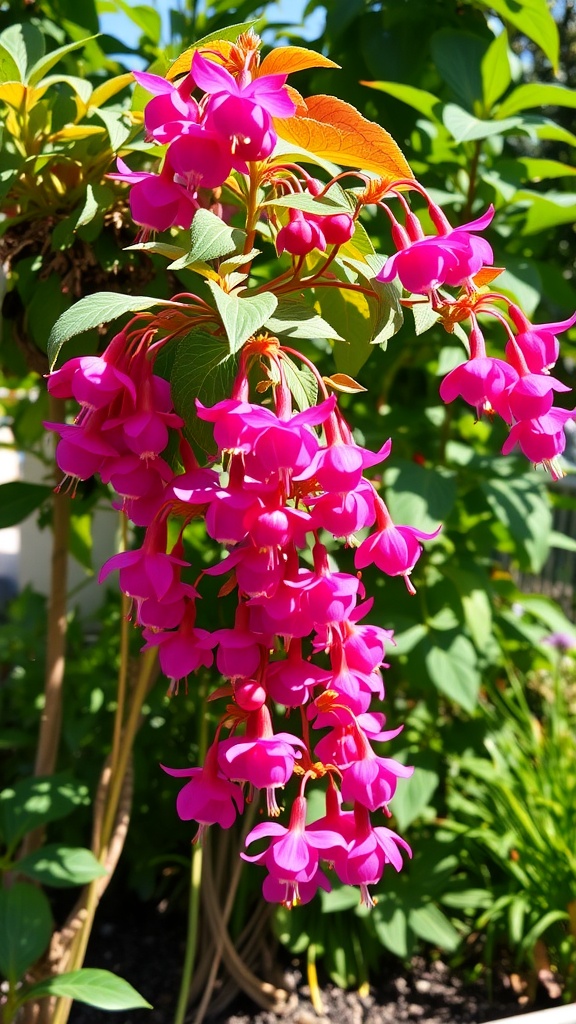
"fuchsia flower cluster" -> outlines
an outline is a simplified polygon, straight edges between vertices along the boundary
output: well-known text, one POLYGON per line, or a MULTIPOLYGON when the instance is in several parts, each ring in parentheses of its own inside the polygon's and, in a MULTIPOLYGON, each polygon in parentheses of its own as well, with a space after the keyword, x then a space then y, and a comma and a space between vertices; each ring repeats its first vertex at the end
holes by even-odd
POLYGON ((248 70, 242 70, 236 78, 225 68, 195 51, 191 71, 178 87, 162 77, 144 72, 135 72, 134 76, 140 85, 155 96, 146 106, 145 127, 149 139, 168 146, 160 174, 133 171, 119 158, 118 163, 119 172, 109 176, 131 184, 130 203, 133 220, 149 229, 162 231, 174 226, 188 229, 199 206, 198 189, 218 189, 233 170, 249 175, 248 162, 263 160, 272 153, 277 139, 271 117, 289 117, 294 114, 295 106, 285 87, 287 75, 263 75, 254 79, 248 70), (204 91, 199 102, 191 96, 196 87, 204 91))
MULTIPOLYGON (((177 814, 198 824, 197 839, 211 824, 229 828, 261 790, 271 819, 251 830, 246 846, 265 840, 258 852, 242 855, 267 869, 262 891, 268 900, 292 906, 330 888, 329 874, 358 887, 367 906, 388 864, 400 871, 408 843, 381 823, 399 784, 413 769, 376 751, 402 731, 385 729, 383 669, 393 632, 366 620, 374 602, 366 595, 361 571, 372 564, 414 592, 411 576, 425 543, 438 535, 395 522, 369 474, 390 456, 390 439, 375 453, 357 443, 326 383, 308 360, 263 331, 241 348, 238 374, 231 395, 209 407, 197 401, 195 414, 212 428, 216 455, 202 467, 184 435, 185 422, 174 410, 169 383, 155 372, 155 355, 170 339, 218 316, 204 301, 190 295, 180 304, 183 320, 170 335, 160 321, 141 314, 114 337, 102 355, 73 358, 49 376, 48 389, 57 398, 74 398, 81 408, 74 423, 48 425, 60 434, 56 461, 71 482, 97 475, 117 493, 116 505, 145 534, 141 547, 114 555, 101 570, 100 581, 117 571, 121 590, 132 600, 131 620, 142 629, 145 649, 155 649, 172 693, 197 670, 214 668, 221 681, 210 698, 228 701, 202 766, 163 769, 186 782, 177 797, 177 814), (225 577, 222 592, 236 597, 234 617, 227 627, 211 631, 196 624, 205 576, 225 577), (316 376, 321 402, 295 412, 287 375, 289 355, 299 357, 316 376), (189 563, 185 541, 187 524, 201 516, 223 559, 207 569, 189 563), (354 572, 339 571, 328 552, 335 539, 354 550, 354 572), (315 784, 324 788, 325 814, 307 822, 307 788, 315 784), (259 375, 265 403, 252 402, 250 389, 259 375), (283 801, 290 805, 287 826, 276 821, 283 801), (178 457, 166 458, 170 436, 176 434, 178 457), (281 730, 274 725, 279 708, 283 716, 281 730), (288 783, 299 780, 294 796, 288 783)), ((445 403, 462 396, 480 415, 496 413, 511 427, 504 453, 519 445, 528 458, 561 474, 556 460, 565 445, 563 425, 574 412, 553 407, 554 393, 569 390, 549 373, 558 356, 557 334, 576 320, 533 326, 510 299, 482 287, 480 275, 491 281, 492 248, 480 233, 492 222, 493 210, 455 229, 413 178, 388 184, 379 196, 365 174, 355 211, 308 212, 310 199, 328 194, 333 182, 321 183, 293 164, 272 163, 276 138, 273 117, 290 117, 296 110, 282 75, 253 76, 248 63, 234 74, 206 52, 194 54, 190 73, 179 86, 151 74, 136 73, 137 81, 154 96, 144 111, 147 137, 167 147, 160 173, 132 172, 120 161, 116 178, 129 183, 133 218, 148 231, 189 226, 202 201, 198 190, 219 188, 233 172, 277 196, 306 197, 286 213, 267 206, 265 214, 279 253, 290 253, 295 287, 301 289, 306 255, 328 251, 325 266, 308 279, 315 283, 353 235, 362 205, 375 201, 388 215, 395 250, 377 277, 381 283, 398 279, 414 301, 429 302, 447 326, 470 321, 469 359, 446 376, 439 390, 445 403), (504 358, 487 356, 480 317, 494 317, 506 333, 504 358), (427 235, 406 200, 406 188, 423 195, 435 234, 427 235), (402 222, 392 213, 391 202, 400 206, 402 222)), ((290 270, 276 280, 285 288, 290 270)))
MULTIPOLYGON (((427 536, 414 528, 394 525, 385 504, 363 472, 385 460, 391 450, 389 440, 376 454, 356 444, 332 396, 304 412, 292 413, 290 392, 283 382, 275 388, 275 409, 248 402, 248 372, 257 346, 247 346, 233 396, 208 409, 198 402, 198 416, 213 424, 218 457, 212 468, 200 468, 184 438, 179 438, 183 472, 173 472, 162 458, 168 427, 178 431, 183 426, 145 353, 147 329, 139 326, 115 336, 104 355, 71 360, 49 378, 49 390, 61 397, 76 397, 82 407, 76 423, 59 428, 58 463, 66 473, 83 479, 94 471, 115 487, 131 520, 147 527, 142 547, 113 556, 100 571, 101 581, 116 569, 122 591, 133 600, 133 621, 142 627, 147 648, 158 647, 160 666, 176 692, 179 682, 201 667, 215 666, 225 685, 220 692, 230 700, 203 767, 165 770, 188 780, 178 799, 178 814, 204 828, 215 823, 229 828, 255 790, 264 790, 270 816, 279 815, 278 793, 296 773, 302 778, 288 827, 261 824, 248 835, 248 845, 263 835, 271 837, 267 852, 252 858, 268 867, 264 895, 290 905, 310 899, 318 887, 330 888, 319 861, 329 862, 342 882, 359 885, 365 902, 371 903, 368 887, 378 883, 387 862, 399 869, 406 843, 391 830, 372 824, 369 814, 388 809, 399 779, 408 777, 413 769, 376 753, 373 744, 389 740, 401 730, 383 731, 384 716, 371 707, 385 696, 382 669, 392 632, 363 621, 370 608, 359 573, 340 572, 332 565, 321 531, 351 543, 358 531, 377 526, 355 551, 357 568, 374 562, 387 574, 408 579, 427 536), (170 515, 186 520, 203 513, 208 534, 229 552, 205 574, 227 575, 237 594, 236 615, 232 626, 211 632, 196 626, 196 610, 201 588, 184 556, 182 537, 167 551, 167 522, 170 515), (325 775, 329 777, 325 818, 306 826, 306 784, 325 775), (288 725, 297 724, 297 732, 273 730, 273 711, 278 704, 286 708, 288 725)), ((283 350, 267 341, 266 352, 282 379, 283 350)))
POLYGON ((388 207, 384 206, 392 225, 392 235, 398 250, 386 263, 377 279, 387 283, 397 277, 408 291, 427 297, 435 308, 449 321, 451 314, 464 312, 471 325, 469 337, 469 360, 449 373, 440 385, 440 397, 447 403, 459 396, 476 409, 477 415, 497 413, 511 429, 501 451, 506 455, 518 445, 525 456, 535 464, 544 464, 555 480, 563 475, 557 459, 565 449, 564 424, 575 416, 575 410, 553 407, 554 392, 567 392, 571 389, 550 374, 559 354, 558 334, 576 324, 576 314, 562 322, 538 325, 531 324, 518 306, 501 293, 480 294, 473 277, 493 263, 493 252, 488 242, 476 234, 489 225, 494 215, 493 207, 475 220, 453 229, 438 206, 428 200, 428 212, 438 234, 425 236, 419 221, 410 210, 403 197, 399 195, 405 214, 405 226, 399 223, 388 207), (494 317, 503 326, 506 337, 504 359, 487 355, 483 333, 478 321, 479 314, 494 317), (441 290, 445 287, 464 287, 465 295, 454 302, 441 290), (499 306, 505 306, 507 318, 499 306))

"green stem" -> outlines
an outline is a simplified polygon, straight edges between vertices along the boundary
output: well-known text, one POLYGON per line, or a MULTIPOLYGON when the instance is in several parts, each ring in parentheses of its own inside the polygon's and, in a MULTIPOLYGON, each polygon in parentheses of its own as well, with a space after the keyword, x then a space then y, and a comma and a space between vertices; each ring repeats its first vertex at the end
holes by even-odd
POLYGON ((178 1002, 173 1024, 183 1024, 186 1016, 198 941, 198 927, 201 898, 202 861, 203 851, 202 844, 198 842, 193 846, 191 860, 191 872, 187 935, 185 955, 182 970, 178 1002))
MULTIPOLYGON (((198 927, 201 898, 202 865, 203 849, 200 841, 193 845, 191 857, 191 870, 186 947, 174 1024, 184 1024, 188 1006, 198 943, 198 927)), ((208 717, 205 710, 206 685, 203 681, 199 690, 199 703, 203 712, 200 716, 199 759, 200 764, 204 762, 208 744, 208 717)))

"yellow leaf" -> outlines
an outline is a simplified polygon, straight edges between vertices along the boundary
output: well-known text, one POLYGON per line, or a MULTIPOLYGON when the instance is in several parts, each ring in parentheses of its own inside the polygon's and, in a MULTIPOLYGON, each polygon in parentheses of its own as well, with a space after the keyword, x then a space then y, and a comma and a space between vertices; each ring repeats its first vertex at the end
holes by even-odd
POLYGON ((192 60, 194 53, 197 49, 210 50, 210 60, 213 53, 219 53, 224 59, 224 61, 228 59, 233 44, 225 40, 211 40, 209 44, 200 44, 200 46, 195 44, 188 48, 176 59, 167 72, 165 77, 169 82, 180 76, 190 73, 192 60))
POLYGON ((305 99, 307 110, 306 116, 295 116, 285 119, 274 119, 275 128, 281 138, 326 159, 395 179, 414 178, 413 174, 406 160, 397 144, 387 131, 377 124, 366 119, 351 105, 335 97, 319 95, 305 99))
POLYGON ((13 82, 7 82, 0 85, 0 100, 5 102, 16 109, 20 108, 26 100, 27 92, 27 87, 21 83, 13 82))
POLYGON ((117 76, 103 83, 94 89, 89 101, 89 107, 97 107, 101 106, 109 99, 134 81, 131 71, 117 76))
POLYGON ((336 373, 329 377, 324 376, 323 379, 326 384, 334 390, 344 393, 364 392, 368 390, 346 373, 336 373))
POLYGON ((63 128, 57 132, 50 136, 50 141, 55 142, 63 140, 80 140, 98 134, 105 134, 106 130, 104 127, 81 125, 71 125, 63 128))
POLYGON ((302 70, 319 67, 332 68, 340 68, 340 65, 325 57, 320 53, 296 46, 288 46, 274 48, 264 59, 257 72, 258 76, 276 74, 287 74, 302 70))

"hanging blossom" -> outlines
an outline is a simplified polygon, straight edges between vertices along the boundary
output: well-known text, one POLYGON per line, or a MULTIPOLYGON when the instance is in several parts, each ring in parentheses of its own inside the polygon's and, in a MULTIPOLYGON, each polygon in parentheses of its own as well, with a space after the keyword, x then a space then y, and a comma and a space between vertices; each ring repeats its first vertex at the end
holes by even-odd
POLYGON ((414 188, 426 199, 428 216, 436 229, 436 235, 426 235, 402 192, 394 192, 405 218, 402 224, 386 202, 379 202, 390 220, 392 239, 398 250, 388 258, 377 277, 382 283, 398 279, 406 290, 416 296, 425 296, 450 331, 456 322, 470 321, 469 359, 446 375, 440 386, 440 396, 447 404, 459 397, 476 409, 477 416, 498 414, 509 427, 509 434, 502 447, 502 454, 508 454, 517 447, 533 464, 544 466, 555 480, 564 475, 559 460, 566 444, 564 425, 576 416, 576 410, 554 406, 554 394, 570 392, 570 388, 551 374, 559 354, 558 334, 576 324, 576 314, 562 322, 533 325, 517 305, 505 295, 482 288, 482 274, 488 282, 500 272, 492 267, 493 253, 491 246, 480 234, 494 218, 493 206, 472 221, 453 228, 439 206, 432 201, 419 183, 405 181, 397 184, 414 188), (478 321, 479 314, 496 319, 504 330, 505 340, 501 356, 488 355, 482 330, 478 321), (459 296, 453 297, 445 289, 459 287, 459 296))

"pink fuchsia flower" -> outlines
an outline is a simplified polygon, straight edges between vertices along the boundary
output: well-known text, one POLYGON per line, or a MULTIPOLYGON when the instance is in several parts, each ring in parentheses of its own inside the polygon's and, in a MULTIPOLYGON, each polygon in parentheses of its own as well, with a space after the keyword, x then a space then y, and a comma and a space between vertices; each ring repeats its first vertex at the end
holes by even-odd
POLYGON ((411 848, 404 839, 388 828, 372 826, 367 808, 360 804, 354 804, 355 834, 350 844, 346 857, 335 860, 335 868, 340 880, 346 884, 359 885, 361 892, 361 904, 370 907, 375 906, 368 887, 376 884, 381 880, 386 865, 391 864, 398 872, 404 867, 400 847, 411 857, 411 848))
POLYGON ((358 802, 372 811, 387 805, 394 795, 398 778, 410 778, 414 771, 413 767, 404 765, 394 759, 381 757, 375 754, 361 728, 357 725, 354 732, 356 747, 356 756, 349 764, 340 766, 342 771, 342 781, 341 788, 343 800, 358 802))
POLYGON ((440 531, 441 526, 430 534, 413 527, 394 524, 383 501, 377 496, 377 524, 380 528, 365 539, 357 550, 355 556, 355 565, 359 570, 373 563, 382 571, 391 576, 402 575, 410 593, 414 594, 415 590, 409 577, 423 549, 420 541, 434 539, 440 531))
MULTIPOLYGON (((196 610, 194 602, 188 599, 175 631, 171 632, 153 632, 146 629, 144 636, 146 643, 143 651, 158 646, 160 667, 165 676, 172 681, 171 691, 177 689, 178 683, 201 667, 209 668, 214 660, 212 650, 215 644, 214 637, 206 630, 195 626, 196 610)), ((148 602, 143 602, 143 609, 148 602)))
POLYGON ((383 269, 377 276, 378 281, 389 282, 398 276, 402 284, 408 291, 420 294, 427 294, 442 285, 458 286, 479 271, 483 265, 491 263, 493 259, 492 249, 486 240, 475 237, 474 232, 481 231, 490 224, 495 210, 491 205, 484 215, 457 228, 435 236, 428 236, 411 243, 388 259, 383 269))
MULTIPOLYGON (((321 851, 338 847, 345 849, 347 845, 342 835, 324 828, 318 830, 306 826, 306 799, 302 796, 297 796, 291 810, 289 827, 287 828, 276 822, 265 822, 258 825, 249 833, 246 839, 247 846, 264 837, 271 837, 272 841, 266 850, 256 855, 240 854, 244 860, 265 865, 273 879, 283 887, 281 902, 290 907, 302 902, 299 886, 314 881, 318 873, 321 851)), ((276 886, 266 891, 277 894, 279 890, 276 886)), ((318 882, 325 879, 322 874, 318 882)))
POLYGON ((200 187, 213 189, 221 186, 231 172, 233 164, 233 155, 230 142, 217 132, 209 130, 202 125, 190 124, 185 126, 182 134, 171 143, 166 158, 175 173, 193 194, 200 187))
POLYGON ((101 436, 102 423, 91 417, 86 426, 79 424, 67 424, 44 422, 45 427, 59 434, 60 438, 56 450, 56 461, 59 467, 66 476, 74 480, 86 480, 102 470, 108 460, 119 457, 117 449, 101 436))
POLYGON ((108 174, 109 178, 127 182, 132 185, 130 192, 130 205, 132 217, 136 223, 150 230, 163 231, 175 225, 184 229, 189 229, 198 205, 194 198, 182 185, 174 181, 174 170, 167 156, 162 170, 159 175, 147 172, 132 172, 122 159, 117 158, 118 173, 108 174))
POLYGON ((169 142, 180 135, 184 125, 198 122, 200 118, 199 107, 188 91, 189 79, 177 87, 165 78, 146 72, 133 72, 136 81, 147 91, 153 94, 154 98, 147 103, 144 112, 145 126, 147 134, 161 143, 169 142))
POLYGON ((160 600, 179 585, 180 567, 190 565, 185 560, 165 553, 166 537, 166 528, 164 523, 157 523, 150 526, 147 530, 142 548, 130 551, 121 552, 111 557, 101 568, 98 579, 99 583, 103 582, 112 571, 119 570, 119 580, 122 591, 129 596, 140 599, 150 598, 160 600))
POLYGON ((312 879, 308 882, 297 881, 297 883, 281 881, 269 873, 264 880, 262 887, 262 893, 266 901, 272 903, 279 903, 290 909, 294 907, 307 904, 314 898, 320 888, 329 893, 332 887, 328 879, 319 867, 312 879))
POLYGON ((296 707, 304 705, 310 698, 315 687, 327 684, 331 678, 330 672, 315 665, 302 657, 302 644, 300 639, 292 639, 287 657, 281 660, 270 662, 266 674, 266 687, 272 700, 287 707, 296 707))
POLYGON ((494 400, 494 408, 505 421, 509 423, 515 420, 535 419, 543 416, 550 411, 553 403, 553 392, 567 392, 572 389, 548 374, 528 373, 523 374, 494 400))
POLYGON ((292 117, 295 111, 295 105, 291 99, 285 86, 287 75, 263 75, 251 81, 249 73, 241 72, 236 79, 222 66, 205 58, 196 50, 192 63, 192 75, 197 85, 211 96, 206 111, 206 124, 228 139, 233 144, 235 152, 241 160, 264 160, 273 150, 277 137, 272 125, 271 117, 292 117))
POLYGON ((440 396, 444 402, 449 403, 459 396, 476 409, 478 419, 485 413, 490 413, 496 410, 500 412, 499 399, 508 387, 512 387, 519 380, 517 371, 504 360, 483 355, 472 358, 447 374, 440 386, 440 396))
POLYGON ((177 799, 177 813, 182 820, 195 820, 200 825, 195 841, 202 837, 208 825, 217 824, 226 829, 232 826, 238 813, 242 813, 244 806, 244 798, 241 788, 220 774, 218 770, 218 744, 216 740, 207 752, 203 767, 195 767, 176 769, 161 766, 166 773, 175 777, 189 778, 190 780, 179 793, 177 799))
MULTIPOLYGON (((74 397, 79 404, 90 409, 99 409, 109 405, 116 396, 125 390, 134 401, 136 397, 136 388, 130 377, 117 366, 111 358, 117 350, 114 338, 102 356, 84 356, 71 359, 60 368, 49 375, 47 381, 47 388, 50 394, 60 398, 74 397)), ((122 339, 122 349, 126 340, 123 334, 116 337, 122 339)))
POLYGON ((327 244, 340 246, 344 244, 352 238, 355 230, 355 225, 353 217, 349 214, 345 213, 328 215, 307 214, 308 219, 316 222, 321 229, 322 233, 327 244))
POLYGON ((138 393, 136 406, 107 421, 103 429, 120 438, 123 445, 143 459, 153 459, 167 446, 169 438, 169 428, 180 429, 184 424, 184 420, 173 411, 170 385, 168 381, 145 370, 138 381, 138 393))
POLYGON ((246 735, 242 738, 231 737, 219 744, 219 763, 221 771, 232 780, 247 782, 258 789, 266 789, 268 813, 273 816, 280 814, 275 795, 275 789, 284 787, 292 775, 296 760, 300 755, 295 748, 304 748, 304 744, 301 740, 289 733, 274 734, 269 709, 263 704, 259 709, 247 715, 246 722, 246 735))
POLYGON ((507 454, 518 444, 524 455, 535 464, 543 464, 550 472, 554 479, 559 479, 563 474, 557 463, 557 458, 564 450, 566 443, 564 424, 570 419, 574 419, 576 410, 569 410, 553 408, 546 414, 538 418, 519 421, 512 426, 509 435, 502 448, 502 453, 507 454))
POLYGON ((301 482, 314 479, 325 492, 351 492, 361 484, 363 471, 378 464, 387 458, 391 449, 391 440, 389 439, 378 452, 374 453, 355 444, 335 443, 318 450, 308 466, 294 480, 301 482))
POLYGON ((328 244, 322 231, 321 218, 316 221, 306 216, 302 211, 295 209, 290 209, 288 223, 280 229, 276 238, 277 253, 281 254, 285 251, 293 255, 304 256, 316 249, 324 252, 328 244))
POLYGON ((326 548, 318 542, 313 547, 314 570, 303 570, 299 575, 298 581, 294 583, 287 581, 287 585, 297 587, 300 592, 300 609, 309 616, 310 628, 339 622, 349 617, 355 607, 358 594, 364 596, 364 589, 358 577, 347 573, 330 571, 326 548))
MULTIPOLYGON (((512 303, 509 308, 510 316, 518 333, 515 337, 515 342, 521 350, 529 370, 534 373, 540 373, 545 372, 553 367, 558 359, 559 351, 559 343, 556 335, 570 328, 576 324, 576 313, 565 321, 537 325, 531 324, 520 309, 512 303)), ((507 358, 513 349, 513 342, 509 342, 506 351, 507 358)))
POLYGON ((368 480, 361 480, 354 490, 344 493, 327 493, 311 498, 307 496, 302 499, 312 508, 312 528, 316 530, 325 529, 337 538, 344 537, 349 543, 357 531, 373 525, 376 519, 374 487, 368 480))

